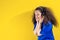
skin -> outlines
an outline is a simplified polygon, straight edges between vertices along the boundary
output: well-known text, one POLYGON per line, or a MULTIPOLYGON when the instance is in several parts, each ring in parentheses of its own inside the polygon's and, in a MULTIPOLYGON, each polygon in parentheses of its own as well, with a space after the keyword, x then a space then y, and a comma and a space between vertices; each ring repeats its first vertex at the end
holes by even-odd
POLYGON ((41 23, 43 22, 44 16, 41 16, 41 12, 39 10, 35 10, 35 15, 36 23, 37 21, 36 27, 34 31, 34 34, 38 36, 41 36, 43 34, 40 34, 41 28, 41 23))

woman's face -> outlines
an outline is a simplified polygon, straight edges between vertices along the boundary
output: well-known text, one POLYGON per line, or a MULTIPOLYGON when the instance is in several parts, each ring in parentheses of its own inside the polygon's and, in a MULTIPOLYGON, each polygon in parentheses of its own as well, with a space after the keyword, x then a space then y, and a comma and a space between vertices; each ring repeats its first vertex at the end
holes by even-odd
POLYGON ((40 20, 38 19, 41 18, 41 12, 39 10, 35 10, 35 17, 36 21, 40 20))

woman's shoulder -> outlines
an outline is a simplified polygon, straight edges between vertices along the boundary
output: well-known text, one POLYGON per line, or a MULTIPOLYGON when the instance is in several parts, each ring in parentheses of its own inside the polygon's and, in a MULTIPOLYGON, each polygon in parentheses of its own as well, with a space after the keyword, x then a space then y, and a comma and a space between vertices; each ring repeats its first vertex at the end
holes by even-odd
POLYGON ((50 21, 48 21, 48 24, 52 25, 52 22, 50 21))
POLYGON ((45 26, 52 25, 52 23, 53 22, 49 21, 45 24, 44 23, 45 26))

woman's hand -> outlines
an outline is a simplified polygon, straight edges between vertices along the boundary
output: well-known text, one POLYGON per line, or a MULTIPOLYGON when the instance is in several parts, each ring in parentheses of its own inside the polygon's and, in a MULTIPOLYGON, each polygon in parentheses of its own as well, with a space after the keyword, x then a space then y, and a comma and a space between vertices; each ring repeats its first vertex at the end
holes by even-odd
POLYGON ((37 36, 41 36, 43 34, 40 34, 41 29, 37 32, 37 36))
POLYGON ((40 30, 41 31, 40 29, 37 33, 36 30, 34 30, 34 35, 41 36, 43 34, 40 34, 40 30))
POLYGON ((37 26, 38 24, 37 29, 37 36, 41 36, 40 32, 41 30, 41 24, 43 21, 44 17, 40 18, 39 18, 38 22, 37 20, 37 26))
POLYGON ((34 34, 38 36, 41 36, 40 32, 41 30, 41 23, 43 22, 43 18, 38 18, 40 19, 36 19, 37 22, 35 30, 34 29, 34 34))

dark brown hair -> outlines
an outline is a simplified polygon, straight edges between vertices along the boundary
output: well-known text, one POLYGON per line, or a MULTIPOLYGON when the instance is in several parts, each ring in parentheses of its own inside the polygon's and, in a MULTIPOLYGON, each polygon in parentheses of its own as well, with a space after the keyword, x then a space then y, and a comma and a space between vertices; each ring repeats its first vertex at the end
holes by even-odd
MULTIPOLYGON (((57 21, 53 14, 53 13, 50 8, 42 6, 37 7, 34 11, 37 10, 38 10, 42 13, 41 16, 44 16, 44 20, 43 20, 45 24, 49 21, 51 21, 53 25, 57 26, 57 21)), ((33 24, 36 23, 35 14, 33 11, 33 16, 32 20, 33 24)))

